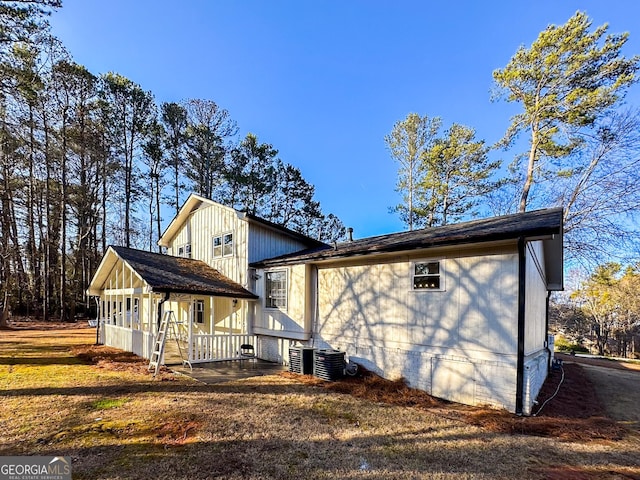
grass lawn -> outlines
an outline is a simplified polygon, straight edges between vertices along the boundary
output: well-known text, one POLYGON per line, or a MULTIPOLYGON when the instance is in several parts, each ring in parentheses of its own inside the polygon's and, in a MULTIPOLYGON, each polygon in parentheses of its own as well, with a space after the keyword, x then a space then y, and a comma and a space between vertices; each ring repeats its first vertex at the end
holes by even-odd
MULTIPOLYGON (((640 479, 640 439, 636 431, 602 436, 595 430, 587 435, 558 438, 518 434, 536 421, 439 402, 390 383, 404 401, 396 402, 386 396, 356 395, 368 389, 364 384, 351 388, 347 383, 329 388, 320 382, 286 375, 266 376, 207 386, 166 371, 154 379, 138 358, 104 347, 90 347, 96 338, 94 329, 70 329, 62 330, 0 330, 0 455, 63 455, 72 457, 74 479, 252 479, 273 478, 318 479, 505 478, 640 479)), ((566 421, 540 418, 540 422, 566 421)))

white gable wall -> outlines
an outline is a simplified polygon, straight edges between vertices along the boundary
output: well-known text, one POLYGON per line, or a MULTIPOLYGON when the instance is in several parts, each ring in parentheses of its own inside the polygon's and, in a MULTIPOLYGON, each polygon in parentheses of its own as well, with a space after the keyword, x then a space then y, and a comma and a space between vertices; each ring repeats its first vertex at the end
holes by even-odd
POLYGON ((242 213, 215 203, 206 203, 191 213, 172 240, 168 253, 177 257, 179 247, 189 244, 191 248, 191 258, 202 260, 226 276, 247 288, 251 286, 251 279, 247 278, 248 267, 249 263, 306 249, 306 245, 292 237, 276 230, 262 225, 258 222, 247 220, 242 213), (234 251, 233 256, 214 257, 213 246, 213 238, 233 232, 234 251))
POLYGON ((229 278, 242 285, 247 287, 248 251, 248 222, 238 217, 234 210, 215 204, 211 205, 203 204, 203 206, 192 213, 178 231, 177 235, 172 239, 168 254, 177 256, 179 247, 187 244, 191 245, 191 258, 202 260, 229 278), (233 256, 213 257, 213 238, 227 233, 233 233, 233 243, 234 251, 233 256))
POLYGON ((525 355, 530 355, 538 352, 546 339, 546 297, 547 295, 545 277, 543 255, 543 243, 540 241, 528 243, 526 253, 526 305, 525 316, 526 320, 525 339, 525 355))

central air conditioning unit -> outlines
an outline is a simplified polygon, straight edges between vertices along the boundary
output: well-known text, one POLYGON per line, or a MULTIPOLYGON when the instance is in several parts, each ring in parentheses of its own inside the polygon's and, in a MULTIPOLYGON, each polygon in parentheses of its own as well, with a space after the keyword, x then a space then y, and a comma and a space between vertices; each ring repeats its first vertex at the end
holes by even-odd
POLYGON ((313 358, 313 354, 316 349, 312 347, 302 346, 294 346, 289 348, 289 371, 293 373, 309 375, 313 374, 314 369, 313 358))
POLYGON ((325 349, 327 350, 316 350, 314 353, 314 375, 318 378, 329 381, 334 381, 343 378, 346 364, 345 361, 345 353, 337 350, 325 349))

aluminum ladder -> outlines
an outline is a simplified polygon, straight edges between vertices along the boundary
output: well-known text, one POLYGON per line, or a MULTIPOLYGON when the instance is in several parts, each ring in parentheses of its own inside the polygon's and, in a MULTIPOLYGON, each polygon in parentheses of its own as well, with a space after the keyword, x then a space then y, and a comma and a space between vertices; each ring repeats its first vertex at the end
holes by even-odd
POLYGON ((156 337, 148 368, 149 371, 154 370, 153 376, 155 377, 159 371, 163 355, 169 328, 170 327, 176 342, 183 366, 187 366, 192 369, 191 363, 186 359, 184 357, 177 333, 177 322, 173 311, 166 311, 163 315, 156 337))

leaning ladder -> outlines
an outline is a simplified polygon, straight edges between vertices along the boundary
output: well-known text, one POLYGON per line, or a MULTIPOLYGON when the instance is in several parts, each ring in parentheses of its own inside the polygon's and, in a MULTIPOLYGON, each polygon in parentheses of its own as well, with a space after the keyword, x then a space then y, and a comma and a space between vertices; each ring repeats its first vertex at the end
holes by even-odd
POLYGON ((154 376, 156 376, 159 370, 166 343, 167 335, 170 326, 176 342, 183 366, 188 366, 191 370, 192 368, 191 364, 187 358, 185 360, 178 336, 177 327, 177 323, 173 311, 166 311, 163 315, 156 337, 148 368, 149 371, 154 370, 154 376))

